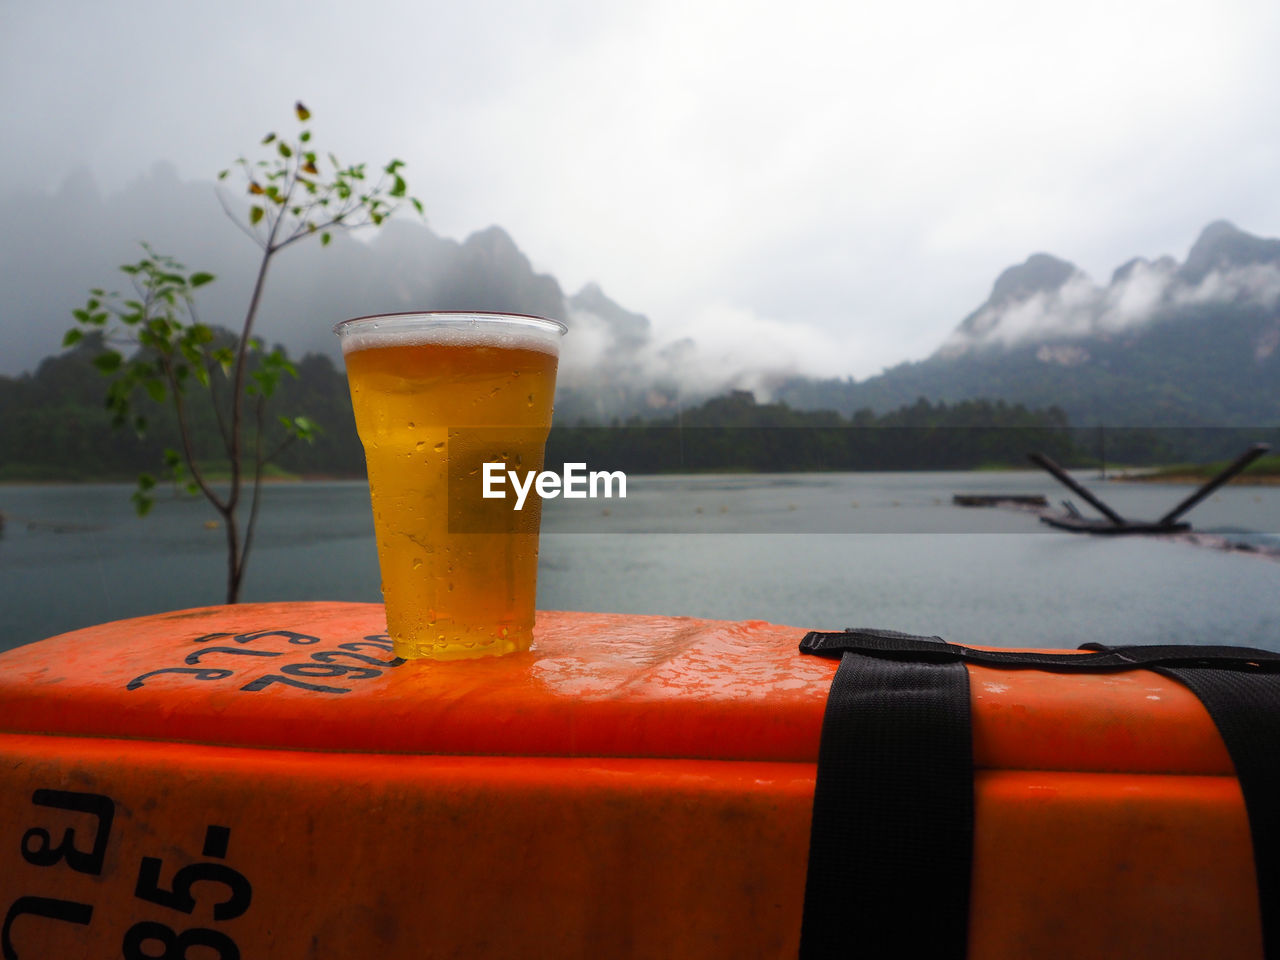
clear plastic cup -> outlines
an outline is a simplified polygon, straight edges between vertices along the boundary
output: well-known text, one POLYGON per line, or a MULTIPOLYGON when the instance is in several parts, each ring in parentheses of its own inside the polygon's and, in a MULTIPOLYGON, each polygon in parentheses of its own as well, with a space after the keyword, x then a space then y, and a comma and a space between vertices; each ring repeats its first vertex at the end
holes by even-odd
POLYGON ((513 498, 483 498, 484 463, 500 463, 502 471, 540 471, 551 420, 562 323, 540 317, 482 313, 434 312, 361 317, 338 324, 358 431, 365 451, 388 628, 398 657, 446 660, 505 654, 528 649, 534 624, 541 501, 533 491, 518 511, 513 498))

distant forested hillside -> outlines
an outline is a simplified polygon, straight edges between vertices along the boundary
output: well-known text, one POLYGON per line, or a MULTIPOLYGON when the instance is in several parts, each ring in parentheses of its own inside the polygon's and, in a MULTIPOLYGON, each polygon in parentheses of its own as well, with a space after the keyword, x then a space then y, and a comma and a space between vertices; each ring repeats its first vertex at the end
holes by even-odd
MULTIPOLYGON (((0 378, 0 480, 128 480, 145 471, 155 472, 166 448, 177 448, 180 442, 174 414, 169 406, 160 406, 139 394, 137 406, 148 422, 144 437, 129 429, 114 429, 103 401, 108 380, 92 365, 101 343, 88 336, 74 348, 40 363, 34 374, 0 378)), ((345 375, 326 355, 308 354, 296 363, 298 378, 283 377, 265 420, 267 449, 273 449, 284 437, 276 416, 306 414, 322 427, 314 444, 294 443, 283 451, 277 464, 282 471, 303 474, 364 475, 363 454, 356 434, 345 375)), ((199 459, 217 467, 216 456, 222 455, 217 423, 207 404, 189 404, 194 448, 199 459)))
MULTIPOLYGON (((557 422, 549 445, 548 464, 574 460, 635 472, 694 470, 750 470, 755 471, 959 468, 1021 463, 1028 449, 1045 449, 1067 461, 1080 456, 1061 410, 1033 411, 1021 405, 981 400, 949 405, 919 401, 881 416, 864 410, 849 418, 833 411, 799 411, 780 403, 758 404, 749 392, 735 391, 660 419, 633 418, 604 427, 557 422)), ((88 337, 72 349, 42 362, 34 373, 0 380, 0 480, 129 480, 141 472, 155 472, 166 448, 177 448, 179 441, 173 411, 138 398, 148 425, 144 437, 129 429, 113 429, 102 399, 107 381, 92 364, 101 346, 88 337)), ((306 414, 321 430, 314 445, 295 443, 282 453, 277 464, 283 472, 308 476, 363 477, 363 456, 354 426, 345 374, 325 356, 310 353, 297 362, 298 378, 283 378, 265 422, 268 449, 283 438, 275 416, 306 414)), ((192 403, 193 445, 201 459, 217 470, 218 425, 211 413, 192 403)))

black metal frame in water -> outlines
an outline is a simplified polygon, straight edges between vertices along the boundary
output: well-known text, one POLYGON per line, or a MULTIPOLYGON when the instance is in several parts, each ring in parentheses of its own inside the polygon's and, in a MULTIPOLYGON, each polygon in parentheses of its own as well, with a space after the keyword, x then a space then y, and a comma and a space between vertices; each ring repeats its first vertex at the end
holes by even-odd
POLYGON ((1068 501, 1065 505, 1068 512, 1062 515, 1041 515, 1041 521, 1056 528, 1074 532, 1111 535, 1138 534, 1166 534, 1183 532, 1190 529, 1191 523, 1179 519, 1213 492, 1271 449, 1267 443, 1254 443, 1225 468, 1194 491, 1161 517, 1153 521, 1135 521, 1124 518, 1078 483, 1049 457, 1042 453, 1029 454, 1030 460, 1048 472, 1056 479, 1102 513, 1105 519, 1087 518, 1080 515, 1068 501))

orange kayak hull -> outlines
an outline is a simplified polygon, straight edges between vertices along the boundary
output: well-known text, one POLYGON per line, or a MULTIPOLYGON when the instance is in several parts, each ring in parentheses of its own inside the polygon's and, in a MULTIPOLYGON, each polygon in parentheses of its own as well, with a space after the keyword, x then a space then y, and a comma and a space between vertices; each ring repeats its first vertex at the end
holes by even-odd
MULTIPOLYGON (((209 956, 297 957, 795 957, 798 947, 818 740, 834 663, 797 654, 803 630, 766 623, 541 612, 533 651, 501 659, 458 664, 395 663, 383 647, 382 607, 366 604, 260 604, 186 611, 89 628, 0 655, 0 899, 8 943, 19 957, 149 955, 203 944, 209 956)), ((1192 694, 1153 673, 1079 676, 970 667, 977 771, 970 957, 1260 957, 1261 935, 1248 825, 1238 784, 1212 723, 1192 694)))

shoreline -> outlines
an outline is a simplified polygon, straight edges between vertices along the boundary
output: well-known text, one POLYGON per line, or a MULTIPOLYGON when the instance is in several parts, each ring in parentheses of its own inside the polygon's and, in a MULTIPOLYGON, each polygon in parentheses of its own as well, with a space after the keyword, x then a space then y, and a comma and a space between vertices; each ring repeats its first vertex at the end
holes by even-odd
MULTIPOLYGON (((102 478, 68 479, 63 478, 43 479, 0 479, 0 488, 20 486, 61 486, 106 485, 136 486, 136 478, 107 477, 102 478)), ((335 482, 368 482, 365 476, 344 476, 325 474, 298 475, 263 477, 262 481, 263 485, 295 484, 335 482)), ((229 478, 225 476, 215 476, 207 478, 211 484, 220 485, 225 484, 229 478)), ((167 485, 158 482, 155 490, 167 485)), ((252 481, 246 481, 245 486, 252 486, 252 481)))
MULTIPOLYGON (((1040 472, 1034 468, 1017 465, 999 466, 985 465, 971 468, 955 468, 887 470, 803 470, 766 473, 755 470, 726 469, 675 471, 630 471, 628 475, 643 476, 701 475, 756 477, 766 475, 786 476, 792 474, 880 474, 891 473, 924 474, 949 473, 987 474, 1040 472)), ((1119 471, 1098 479, 1107 482, 1198 486, 1212 478, 1217 471, 1180 470, 1156 466, 1119 471)), ((0 488, 28 486, 136 485, 136 477, 62 478, 0 478, 0 488)), ((341 475, 318 473, 266 476, 262 478, 263 485, 359 482, 367 483, 367 475, 341 475)), ((1226 486, 1280 486, 1280 473, 1246 471, 1227 482, 1226 486)), ((213 485, 224 485, 229 477, 214 475, 207 478, 213 485)), ((1091 466, 1067 467, 1069 471, 1089 470, 1091 466)), ((157 490, 167 485, 157 482, 157 490)))
MULTIPOLYGON (((1173 485, 1199 486, 1210 480, 1215 474, 1190 472, 1168 473, 1154 472, 1150 473, 1127 473, 1108 476, 1106 480, 1124 483, 1143 483, 1173 485)), ((1232 478, 1223 486, 1242 486, 1251 487, 1280 485, 1280 475, 1272 474, 1262 474, 1250 475, 1246 473, 1232 478)))

